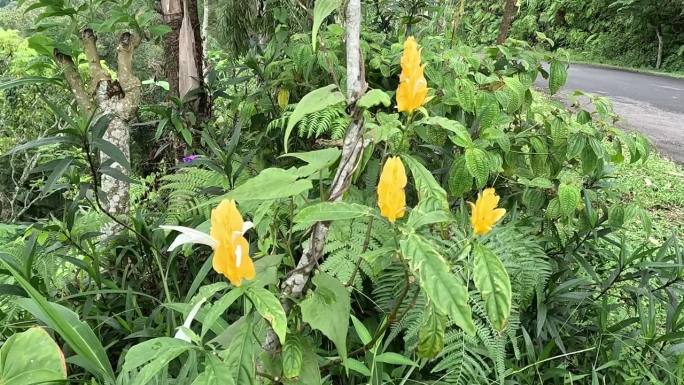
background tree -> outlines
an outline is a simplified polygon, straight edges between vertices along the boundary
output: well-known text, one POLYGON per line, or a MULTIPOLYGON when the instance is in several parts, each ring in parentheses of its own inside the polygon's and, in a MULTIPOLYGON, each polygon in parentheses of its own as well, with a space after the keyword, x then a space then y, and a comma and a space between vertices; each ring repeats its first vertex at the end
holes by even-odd
POLYGON ((508 37, 511 25, 516 14, 518 10, 517 0, 505 0, 504 10, 499 29, 499 33, 496 40, 496 44, 503 44, 508 37))

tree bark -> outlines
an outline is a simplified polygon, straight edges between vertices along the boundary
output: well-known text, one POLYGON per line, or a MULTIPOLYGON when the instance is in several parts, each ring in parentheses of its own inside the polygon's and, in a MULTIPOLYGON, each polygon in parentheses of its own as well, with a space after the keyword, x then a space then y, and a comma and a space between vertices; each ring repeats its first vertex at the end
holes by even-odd
POLYGON ((204 84, 206 85, 208 81, 209 66, 208 51, 209 24, 210 8, 210 0, 203 0, 203 5, 202 24, 201 28, 202 56, 202 63, 203 73, 202 73, 204 84))
MULTIPOLYGON (((360 46, 361 8, 360 0, 348 0, 346 11, 346 25, 347 81, 347 103, 351 110, 352 120, 347 129, 344 140, 340 162, 332 183, 328 200, 332 202, 340 201, 350 186, 353 174, 358 166, 365 145, 363 137, 364 127, 363 109, 356 107, 356 102, 366 91, 367 87, 360 46)), ((314 226, 308 243, 295 269, 289 272, 288 276, 281 284, 281 301, 286 312, 293 306, 288 298, 299 298, 304 295, 307 283, 314 268, 322 257, 325 243, 328 235, 330 224, 326 222, 317 222, 314 226)), ((279 345, 278 340, 274 333, 270 330, 263 348, 270 352, 276 351, 279 345)))
POLYGON ((660 69, 662 64, 662 60, 663 46, 664 45, 662 33, 662 26, 658 25, 656 29, 656 31, 658 42, 656 64, 655 68, 660 69))
POLYGON ((166 57, 165 64, 165 71, 167 79, 169 83, 169 89, 170 95, 179 97, 179 40, 180 30, 183 18, 182 0, 161 0, 161 11, 164 22, 171 30, 164 36, 164 45, 166 57))
POLYGON ((509 32, 514 18, 517 11, 517 0, 506 0, 504 12, 500 26, 500 30, 496 42, 497 45, 503 44, 508 37, 509 32))

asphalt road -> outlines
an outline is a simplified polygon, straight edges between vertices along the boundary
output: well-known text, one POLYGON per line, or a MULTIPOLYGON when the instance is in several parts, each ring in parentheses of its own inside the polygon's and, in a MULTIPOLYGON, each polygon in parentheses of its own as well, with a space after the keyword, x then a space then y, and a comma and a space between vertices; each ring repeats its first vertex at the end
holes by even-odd
MULTIPOLYGON (((588 92, 609 97, 613 103, 615 112, 622 117, 621 126, 626 129, 634 129, 642 132, 649 137, 661 153, 684 165, 684 79, 678 79, 666 77, 577 64, 572 64, 569 70, 567 83, 560 93, 566 96, 578 89, 588 92)), ((543 78, 537 81, 537 87, 546 88, 548 84, 543 78)))

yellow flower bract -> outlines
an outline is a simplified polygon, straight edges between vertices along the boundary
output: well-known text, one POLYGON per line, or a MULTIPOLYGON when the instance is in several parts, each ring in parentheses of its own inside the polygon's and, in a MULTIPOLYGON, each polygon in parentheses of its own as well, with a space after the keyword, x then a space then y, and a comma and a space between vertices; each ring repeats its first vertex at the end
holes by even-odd
POLYGON ((427 99, 427 95, 428 91, 427 82, 424 76, 424 65, 421 65, 421 55, 420 50, 416 41, 413 37, 408 37, 404 44, 404 50, 401 59, 401 65, 402 71, 400 75, 400 82, 396 94, 397 108, 399 112, 412 112, 424 105, 427 99))
POLYGON ((378 200, 378 204, 382 216, 387 218, 390 222, 394 223, 397 218, 403 217, 405 213, 406 199, 404 189, 407 183, 407 177, 403 163, 399 157, 391 157, 386 162, 382 170, 377 188, 378 200))
POLYGON ((240 286, 243 280, 252 280, 255 276, 255 267, 249 255, 249 243, 243 235, 243 231, 244 221, 233 200, 224 200, 211 212, 211 223, 210 236, 219 243, 214 249, 213 266, 214 270, 219 273, 224 275, 235 286, 240 286))
POLYGON ((471 222, 474 233, 478 235, 484 235, 491 231, 494 226, 505 214, 506 210, 502 208, 497 208, 500 198, 496 193, 494 188, 488 188, 479 194, 475 204, 468 202, 472 209, 471 222))

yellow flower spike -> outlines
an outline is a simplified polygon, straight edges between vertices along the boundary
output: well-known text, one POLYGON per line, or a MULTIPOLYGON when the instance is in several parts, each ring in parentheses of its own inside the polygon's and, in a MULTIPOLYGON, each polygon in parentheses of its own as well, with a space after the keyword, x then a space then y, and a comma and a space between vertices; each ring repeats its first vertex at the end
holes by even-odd
POLYGON ((255 267, 249 255, 249 243, 243 234, 253 226, 252 222, 244 221, 233 200, 224 200, 211 212, 211 224, 210 235, 194 229, 180 226, 160 226, 161 228, 181 232, 167 250, 172 251, 179 246, 190 243, 197 243, 210 246, 214 250, 213 267, 216 272, 225 276, 235 286, 240 286, 243 280, 252 280, 255 276, 255 267))
POLYGON ((401 65, 402 71, 400 75, 400 82, 396 94, 397 108, 399 112, 406 112, 411 113, 419 108, 426 103, 428 91, 427 82, 424 76, 424 65, 421 65, 421 53, 418 45, 415 39, 411 36, 405 41, 403 54, 401 58, 401 65))
POLYGON ((494 188, 488 188, 479 194, 475 204, 468 202, 472 209, 471 220, 471 224, 476 235, 484 235, 491 231, 496 223, 505 215, 506 210, 502 208, 497 208, 500 197, 496 193, 494 188))
POLYGON ((214 270, 227 277, 234 286, 240 286, 243 279, 250 280, 255 277, 255 267, 249 255, 249 244, 243 235, 251 226, 251 223, 245 223, 233 200, 224 200, 211 212, 211 223, 210 236, 219 242, 215 249, 213 264, 214 270))
POLYGON ((382 216, 387 218, 390 222, 394 223, 397 218, 403 217, 405 213, 406 199, 404 189, 407 183, 407 177, 403 163, 399 157, 390 157, 386 162, 382 170, 377 188, 378 200, 378 204, 382 216))

